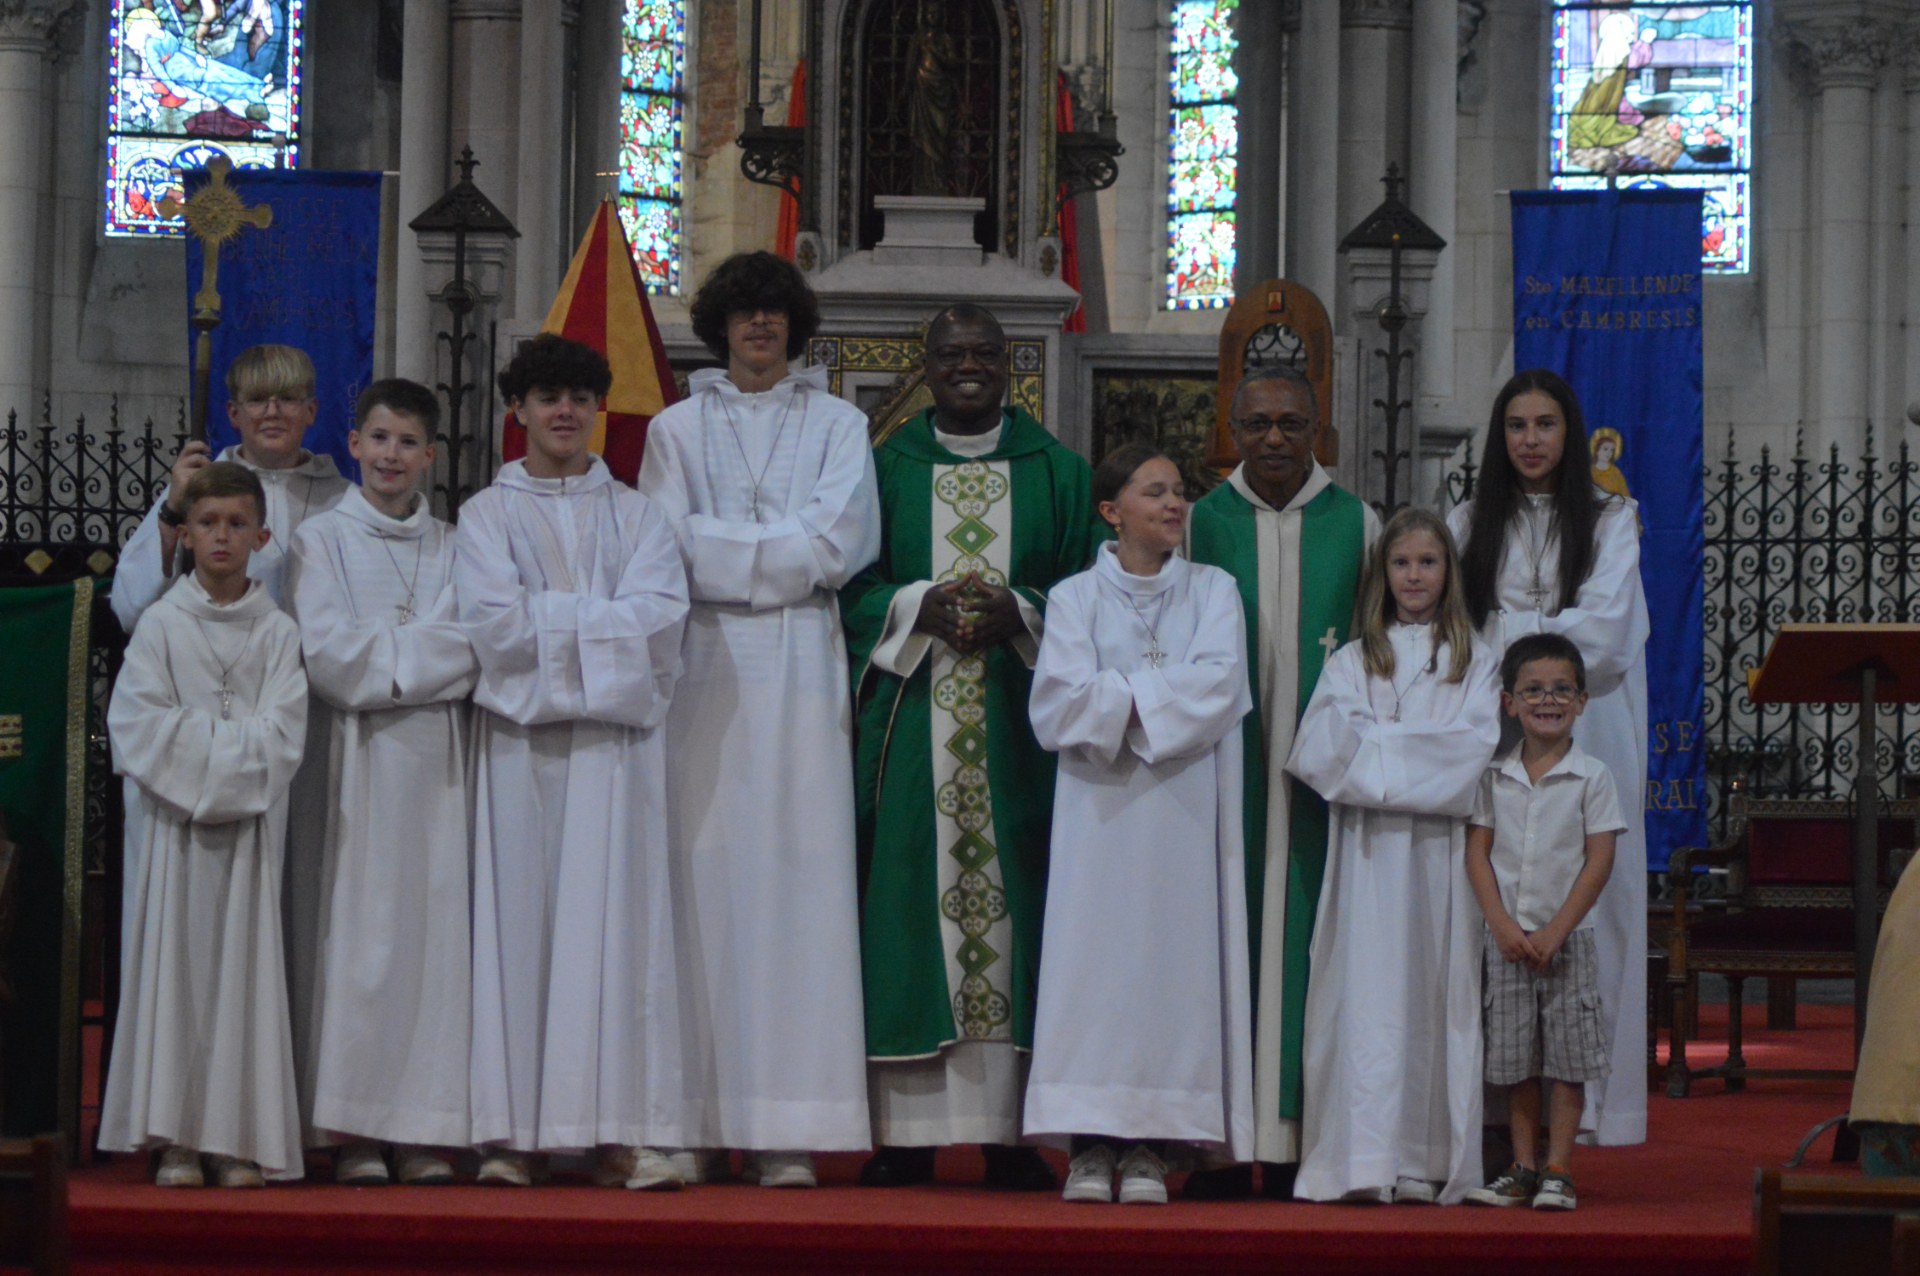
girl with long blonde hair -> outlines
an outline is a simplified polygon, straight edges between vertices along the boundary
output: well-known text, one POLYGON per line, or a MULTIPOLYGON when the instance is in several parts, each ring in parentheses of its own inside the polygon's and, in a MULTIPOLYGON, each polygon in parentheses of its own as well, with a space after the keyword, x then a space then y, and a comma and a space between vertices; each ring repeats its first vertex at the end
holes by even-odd
POLYGON ((1467 611, 1458 554, 1443 522, 1424 510, 1403 510, 1390 520, 1369 555, 1356 621, 1359 636, 1327 662, 1301 723, 1287 768, 1330 803, 1328 858, 1312 939, 1305 1021, 1303 1150, 1295 1194, 1305 1199, 1376 1203, 1455 1203, 1481 1183, 1482 1037, 1480 1030, 1481 919, 1465 869, 1465 820, 1499 739, 1497 657, 1476 634, 1467 611))

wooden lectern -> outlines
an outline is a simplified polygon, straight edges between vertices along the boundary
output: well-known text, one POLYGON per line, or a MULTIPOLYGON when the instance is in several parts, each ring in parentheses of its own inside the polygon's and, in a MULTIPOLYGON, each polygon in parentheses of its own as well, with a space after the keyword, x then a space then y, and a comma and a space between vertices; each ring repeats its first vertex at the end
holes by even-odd
MULTIPOLYGON (((1747 672, 1749 695, 1754 704, 1859 704, 1854 801, 1852 896, 1855 946, 1855 1031, 1856 1061, 1866 1022, 1867 1001, 1878 926, 1878 825, 1877 706, 1882 703, 1920 703, 1920 624, 1791 624, 1780 627, 1760 667, 1747 672)), ((1852 1159, 1837 1150, 1835 1159, 1852 1159)))
POLYGON ((1920 703, 1920 624, 1791 624, 1780 627, 1760 667, 1747 672, 1750 698, 1756 705, 1858 703, 1853 850, 1853 902, 1855 917, 1856 1047, 1864 1029, 1871 965, 1877 940, 1878 838, 1877 704, 1920 703))

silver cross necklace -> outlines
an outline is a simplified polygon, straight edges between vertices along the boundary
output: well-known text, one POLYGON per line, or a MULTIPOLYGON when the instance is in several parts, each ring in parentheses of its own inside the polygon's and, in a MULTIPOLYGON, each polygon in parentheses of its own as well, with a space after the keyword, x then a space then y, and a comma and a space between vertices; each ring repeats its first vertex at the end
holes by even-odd
POLYGON ((220 666, 219 671, 220 680, 217 692, 220 702, 220 716, 222 720, 230 720, 234 692, 230 683, 230 674, 234 666, 245 653, 258 618, 250 621, 239 650, 232 659, 222 662, 216 645, 198 616, 193 616, 194 622, 199 629, 216 664, 220 666))
POLYGON ((796 402, 804 395, 805 391, 798 388, 791 394, 780 421, 766 460, 756 477, 729 407, 716 387, 708 392, 719 400, 726 421, 751 483, 750 510, 752 519, 757 523, 764 522, 761 510, 761 493, 762 485, 777 455, 779 445, 796 402))
MULTIPOLYGON (((1157 670, 1163 666, 1169 655, 1159 645, 1156 622, 1148 620, 1146 615, 1126 590, 1118 585, 1114 587, 1131 609, 1147 632, 1150 641, 1145 657, 1149 666, 1157 670)), ((1156 621, 1163 617, 1166 596, 1164 592, 1156 596, 1157 605, 1155 611, 1156 621)))
POLYGON ((1525 517, 1528 532, 1525 550, 1531 570, 1531 585, 1526 592, 1534 610, 1544 612, 1549 592, 1543 585, 1542 574, 1544 559, 1551 532, 1551 514, 1546 518, 1544 528, 1537 529, 1533 510, 1530 506, 1525 517))
POLYGON ((1403 700, 1422 680, 1435 671, 1437 656, 1437 651, 1425 665, 1421 666, 1405 687, 1400 687, 1389 677, 1389 685, 1394 695, 1394 705, 1390 720, 1395 723, 1401 722, 1403 700))
POLYGON ((416 556, 411 580, 407 580, 398 565, 397 557, 393 554, 388 542, 390 538, 376 533, 376 538, 382 546, 394 568, 397 577, 406 582, 406 596, 404 601, 396 606, 397 624, 403 626, 413 621, 417 615, 415 607, 417 585, 422 561, 424 536, 415 538, 416 556))

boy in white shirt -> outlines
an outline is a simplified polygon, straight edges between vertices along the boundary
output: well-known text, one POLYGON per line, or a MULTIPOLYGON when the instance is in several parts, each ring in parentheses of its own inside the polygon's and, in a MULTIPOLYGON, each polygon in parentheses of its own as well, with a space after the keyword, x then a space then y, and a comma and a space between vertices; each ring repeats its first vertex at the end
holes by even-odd
POLYGON ((265 1178, 300 1178, 302 1166, 282 943, 280 898, 289 787, 302 756, 308 695, 296 627, 248 571, 250 558, 269 541, 261 481, 244 466, 214 462, 193 475, 184 497, 185 539, 196 565, 161 597, 135 631, 107 713, 114 767, 136 791, 142 818, 127 822, 128 910, 115 1049, 107 1081, 99 1144, 109 1151, 158 1150, 155 1180, 159 1186, 259 1187, 265 1178))
POLYGON ((1535 634, 1514 641, 1502 660, 1503 708, 1523 729, 1521 744, 1487 769, 1469 821, 1466 850, 1469 877, 1486 920, 1486 1081, 1506 1088, 1515 1162, 1490 1184, 1467 1193, 1467 1203, 1571 1211, 1578 1202, 1568 1166, 1583 1106, 1583 1085, 1606 1077, 1609 1059, 1590 912, 1612 872, 1616 836, 1626 829, 1609 769, 1573 744, 1572 727, 1587 703, 1584 660, 1575 644, 1559 634, 1535 634), (1548 1159, 1543 1173, 1536 1167, 1543 1076, 1551 1082, 1548 1159))
POLYGON ((349 444, 364 479, 336 508, 305 522, 294 536, 286 604, 297 620, 314 697, 312 713, 328 721, 331 749, 311 761, 330 806, 320 831, 317 948, 300 1065, 312 1116, 312 1144, 346 1142, 336 1161, 336 1181, 354 1186, 452 1183, 454 1171, 444 1149, 470 1143, 469 1091, 470 989, 468 737, 475 657, 455 610, 452 528, 432 515, 418 484, 432 466, 439 407, 432 390, 410 380, 376 380, 359 397, 349 444), (398 1144, 390 1172, 382 1144, 398 1144))

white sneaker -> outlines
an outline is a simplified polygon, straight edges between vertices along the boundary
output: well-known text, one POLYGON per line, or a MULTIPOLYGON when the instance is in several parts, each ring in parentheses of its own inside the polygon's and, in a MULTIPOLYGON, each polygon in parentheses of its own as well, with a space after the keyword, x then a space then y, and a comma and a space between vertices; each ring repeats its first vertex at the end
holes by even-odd
POLYGON ((1118 1171, 1120 1179, 1118 1201, 1122 1204, 1167 1204, 1168 1198, 1164 1181, 1166 1170, 1165 1163, 1144 1144, 1138 1144, 1131 1148, 1119 1162, 1118 1171))
POLYGON ((408 1186, 438 1186, 451 1185, 457 1181, 456 1171, 450 1160, 434 1149, 413 1145, 398 1145, 395 1149, 395 1177, 400 1184, 408 1186))
POLYGON ((1437 1197, 1436 1185, 1429 1181, 1409 1176, 1401 1176, 1397 1181, 1393 1190, 1393 1204, 1434 1204, 1437 1197))
POLYGON ((1372 1205, 1382 1205, 1394 1203, 1394 1188, 1382 1186, 1353 1189, 1343 1194, 1339 1199, 1340 1203, 1372 1205))
POLYGON ((753 1154, 754 1172, 758 1174, 759 1184, 764 1187, 783 1188, 811 1188, 818 1185, 813 1159, 808 1153, 768 1151, 753 1154))
POLYGON ((1115 1153, 1110 1145, 1098 1144, 1072 1157, 1062 1196, 1063 1201, 1078 1203, 1111 1203, 1114 1198, 1115 1153))
POLYGON ((623 1187, 636 1190, 676 1190, 682 1186, 682 1181, 667 1156, 657 1150, 642 1146, 603 1145, 599 1150, 594 1176, 595 1185, 623 1187))
POLYGON ((205 1184, 205 1178, 199 1153, 193 1149, 178 1145, 164 1147, 160 1152, 154 1175, 154 1185, 161 1187, 200 1187, 205 1184))
POLYGON ((484 1153, 476 1180, 480 1185, 526 1187, 532 1184, 532 1173, 529 1159, 525 1154, 505 1148, 494 1148, 484 1153))
POLYGON ((237 1157, 215 1154, 208 1157, 208 1165, 215 1185, 224 1188, 260 1188, 265 1186, 264 1176, 257 1163, 237 1157))
POLYGON ((625 1183, 625 1187, 631 1190, 652 1191, 674 1191, 684 1186, 670 1158, 658 1150, 646 1147, 635 1148, 634 1166, 625 1183))
POLYGON ((731 1176, 728 1154, 724 1149, 675 1149, 666 1155, 680 1181, 688 1186, 728 1180, 731 1176))
POLYGON ((381 1186, 390 1183, 389 1170, 380 1145, 372 1140, 360 1140, 345 1145, 339 1149, 336 1159, 335 1180, 337 1184, 349 1186, 381 1186))

